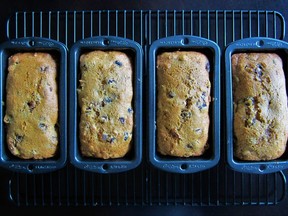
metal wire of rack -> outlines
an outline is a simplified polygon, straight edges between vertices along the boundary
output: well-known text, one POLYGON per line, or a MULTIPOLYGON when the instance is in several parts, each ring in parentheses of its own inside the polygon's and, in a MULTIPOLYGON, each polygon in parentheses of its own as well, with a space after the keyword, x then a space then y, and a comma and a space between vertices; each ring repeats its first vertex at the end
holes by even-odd
MULTIPOLYGON (((76 168, 69 164, 63 169, 52 173, 35 175, 12 173, 9 179, 9 188, 8 192, 12 205, 23 206, 116 206, 122 205, 129 206, 172 205, 205 206, 256 205, 276 205, 284 199, 286 194, 286 178, 283 172, 264 175, 246 174, 233 171, 226 165, 224 132, 225 124, 221 129, 221 161, 217 166, 209 170, 197 173, 184 175, 165 172, 153 168, 147 161, 147 140, 145 135, 147 127, 144 116, 143 159, 142 164, 134 170, 117 174, 100 174, 83 171, 76 168)), ((222 11, 211 11, 207 10, 199 11, 114 11, 59 11, 37 12, 17 12, 7 20, 7 39, 31 36, 45 37, 57 40, 66 44, 68 48, 78 40, 88 37, 105 35, 118 36, 134 40, 140 44, 144 51, 144 83, 147 76, 147 58, 149 47, 154 40, 164 37, 181 34, 196 35, 215 41, 223 51, 226 45, 235 40, 248 37, 263 36, 281 39, 285 39, 285 21, 283 16, 276 11, 244 11, 240 10, 222 11)), ((148 110, 144 101, 143 116, 147 114, 148 110)), ((144 85, 144 93, 147 89, 147 85, 144 85)))

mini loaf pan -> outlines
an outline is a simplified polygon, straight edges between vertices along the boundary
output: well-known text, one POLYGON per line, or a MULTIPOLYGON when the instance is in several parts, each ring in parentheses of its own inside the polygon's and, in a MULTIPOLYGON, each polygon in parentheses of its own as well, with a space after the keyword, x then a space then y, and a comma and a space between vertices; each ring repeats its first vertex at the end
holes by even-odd
POLYGON ((106 173, 118 173, 128 171, 137 167, 142 162, 142 66, 143 52, 141 46, 136 42, 132 40, 120 37, 110 36, 96 36, 94 37, 88 38, 77 41, 70 49, 70 103, 70 125, 69 130, 71 135, 70 152, 70 162, 76 167, 83 170, 105 174, 106 173), (77 97, 77 88, 79 84, 80 72, 80 61, 79 61, 81 54, 95 50, 118 50, 127 53, 131 58, 133 62, 133 66, 134 70, 133 75, 133 104, 134 124, 132 138, 132 147, 129 153, 122 158, 106 159, 87 157, 82 156, 80 149, 79 130, 79 124, 80 114, 77 97))
POLYGON ((51 39, 34 37, 27 37, 10 40, 5 42, 0 45, 0 79, 1 83, 0 94, 1 100, 4 105, 0 107, 0 114, 1 120, 0 129, 2 137, 0 148, 0 166, 9 170, 17 172, 37 174, 35 173, 45 173, 57 170, 65 166, 67 159, 67 136, 66 132, 67 122, 67 117, 66 110, 67 106, 66 102, 67 94, 66 82, 67 62, 67 47, 63 44, 57 41, 51 39), (58 117, 59 131, 59 149, 57 154, 53 158, 39 160, 29 159, 20 159, 11 154, 7 147, 5 127, 3 120, 5 113, 6 87, 6 80, 8 69, 8 59, 10 56, 19 52, 45 52, 49 53, 55 57, 57 62, 57 85, 58 91, 59 113, 58 117))
POLYGON ((227 162, 228 164, 233 170, 245 173, 264 174, 271 173, 286 169, 288 168, 288 150, 286 149, 285 153, 279 158, 275 160, 269 161, 245 161, 237 159, 234 155, 234 133, 233 118, 234 120, 233 112, 232 71, 231 59, 232 55, 236 53, 251 52, 260 52, 264 53, 269 52, 274 52, 278 54, 282 59, 283 63, 283 67, 286 79, 286 85, 287 87, 288 76, 287 78, 288 66, 288 43, 280 40, 271 38, 263 37, 255 37, 253 38, 248 38, 235 41, 231 43, 226 47, 225 52, 225 64, 226 70, 225 74, 226 88, 226 132, 227 162))
POLYGON ((179 173, 193 173, 209 169, 218 164, 220 157, 220 77, 220 49, 218 45, 212 41, 199 37, 187 35, 181 35, 177 36, 173 36, 164 38, 154 41, 151 45, 149 52, 149 121, 149 160, 152 165, 157 168, 168 172, 179 173), (210 64, 210 75, 209 75, 211 83, 211 101, 209 109, 210 122, 208 143, 209 147, 202 156, 192 157, 174 157, 161 155, 157 150, 157 78, 156 73, 157 55, 165 51, 177 51, 175 50, 192 51, 197 51, 203 53, 208 57, 210 64))

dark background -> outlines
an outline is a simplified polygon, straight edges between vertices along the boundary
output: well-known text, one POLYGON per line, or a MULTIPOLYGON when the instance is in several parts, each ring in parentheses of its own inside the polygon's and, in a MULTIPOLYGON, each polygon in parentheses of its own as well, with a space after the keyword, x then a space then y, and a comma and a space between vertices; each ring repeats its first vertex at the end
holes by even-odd
MULTIPOLYGON (((179 10, 228 10, 232 9, 275 10, 279 11, 284 17, 288 19, 288 0, 269 1, 261 0, 206 0, 198 1, 178 0, 173 1, 155 0, 149 1, 123 0, 119 1, 105 0, 100 1, 98 0, 64 0, 60 1, 52 0, 48 1, 16 0, 1 0, 0 13, 0 42, 6 41, 6 21, 10 15, 17 11, 30 11, 81 10, 94 10, 107 9, 111 10, 115 9, 120 10, 156 10, 160 9, 179 10)), ((123 206, 107 207, 56 207, 52 208, 38 207, 33 208, 0 206, 1 215, 5 215, 4 211, 9 211, 5 214, 14 215, 12 214, 31 215, 61 215, 65 214, 82 215, 288 215, 287 206, 288 203, 282 202, 275 206, 242 206, 220 207, 196 207, 174 206, 162 206, 130 207, 123 206)), ((0 189, 4 186, 1 184, 0 189)), ((6 172, 1 173, 5 175, 6 172)))

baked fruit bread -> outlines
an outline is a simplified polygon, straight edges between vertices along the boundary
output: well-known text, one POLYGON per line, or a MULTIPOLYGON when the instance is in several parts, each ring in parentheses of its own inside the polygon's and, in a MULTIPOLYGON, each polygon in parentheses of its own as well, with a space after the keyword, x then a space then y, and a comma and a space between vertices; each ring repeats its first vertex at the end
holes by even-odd
POLYGON ((58 101, 56 76, 57 76, 56 62, 50 54, 38 52, 32 53, 24 52, 26 53, 18 53, 10 56, 8 64, 8 72, 6 82, 6 113, 4 119, 7 131, 7 141, 8 147, 12 154, 22 159, 42 159, 54 157, 58 149, 58 133, 57 129, 58 113, 58 101))
POLYGON ((192 51, 175 51, 173 52, 163 52, 157 56, 157 149, 160 154, 180 157, 199 156, 203 154, 208 147, 208 136, 210 119, 209 116, 210 92, 211 84, 209 78, 210 65, 207 57, 203 53, 192 51))
POLYGON ((239 159, 253 161, 266 161, 279 158, 284 152, 286 148, 288 129, 288 115, 285 79, 282 62, 282 60, 276 53, 240 53, 232 55, 233 90, 234 110, 234 155, 239 159))
POLYGON ((114 158, 120 158, 125 156, 131 148, 131 144, 133 125, 133 117, 132 100, 133 96, 132 77, 133 70, 131 61, 128 55, 123 52, 117 51, 106 51, 96 50, 85 53, 80 56, 80 65, 81 77, 79 81, 78 96, 78 101, 81 113, 79 126, 80 130, 80 148, 83 156, 105 159, 114 158))

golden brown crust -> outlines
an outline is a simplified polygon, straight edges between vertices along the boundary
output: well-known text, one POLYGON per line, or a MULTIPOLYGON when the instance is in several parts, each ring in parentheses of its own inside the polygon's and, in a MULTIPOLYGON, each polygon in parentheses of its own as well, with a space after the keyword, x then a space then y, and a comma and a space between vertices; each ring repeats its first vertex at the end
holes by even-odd
POLYGON ((118 51, 91 51, 91 52, 81 55, 80 60, 81 77, 78 92, 78 100, 81 111, 80 122, 80 143, 82 155, 90 157, 103 158, 103 159, 124 157, 131 148, 131 144, 133 124, 133 120, 132 99, 133 95, 132 80, 132 65, 130 59, 125 53, 118 51))
POLYGON ((174 52, 165 52, 157 56, 157 136, 158 150, 161 154, 166 155, 183 157, 196 156, 202 155, 208 146, 207 142, 208 138, 209 124, 210 121, 209 116, 210 92, 211 85, 209 78, 209 62, 206 56, 202 53, 191 51, 176 51, 174 52))
POLYGON ((4 120, 7 127, 7 139, 8 147, 12 154, 23 159, 41 159, 53 157, 58 149, 58 135, 55 126, 57 122, 58 114, 58 102, 56 76, 57 74, 55 61, 49 53, 19 53, 15 54, 9 58, 9 64, 6 85, 6 113, 4 120))
POLYGON ((287 99, 284 73, 283 69, 282 60, 276 53, 240 53, 232 56, 233 87, 234 113, 235 156, 240 159, 245 160, 259 161, 261 160, 265 161, 279 158, 284 152, 286 148, 288 129, 287 125, 288 119, 287 99))

